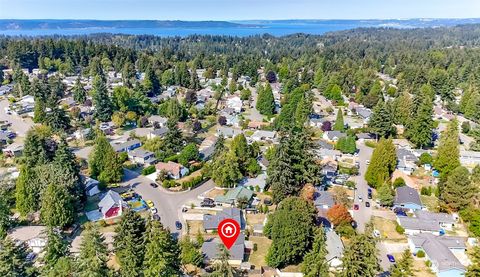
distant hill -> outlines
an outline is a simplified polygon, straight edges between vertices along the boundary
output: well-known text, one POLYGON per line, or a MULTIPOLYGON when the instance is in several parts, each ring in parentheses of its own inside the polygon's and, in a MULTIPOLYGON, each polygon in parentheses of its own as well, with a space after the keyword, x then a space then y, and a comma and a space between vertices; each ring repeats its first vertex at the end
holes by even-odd
POLYGON ((35 20, 25 20, 5 19, 0 21, 0 30, 31 30, 54 29, 71 29, 112 28, 116 29, 125 28, 223 28, 250 27, 256 27, 252 24, 247 24, 235 23, 224 21, 169 21, 147 20, 83 20, 51 20, 47 19, 35 20))

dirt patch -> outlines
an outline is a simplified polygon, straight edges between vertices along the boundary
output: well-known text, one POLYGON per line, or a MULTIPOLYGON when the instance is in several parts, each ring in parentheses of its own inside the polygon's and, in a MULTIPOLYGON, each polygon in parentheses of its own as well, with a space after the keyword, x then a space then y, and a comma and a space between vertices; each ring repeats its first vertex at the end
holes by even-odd
POLYGON ((267 215, 258 213, 259 214, 247 214, 246 217, 247 223, 249 226, 253 226, 256 224, 262 224, 264 221, 267 215))
POLYGON ((422 195, 420 196, 421 198, 422 204, 426 206, 429 211, 435 212, 439 210, 439 207, 438 198, 434 196, 430 196, 422 195))
POLYGON ((425 261, 423 260, 418 259, 414 259, 413 267, 415 276, 418 277, 434 277, 437 275, 433 273, 430 268, 425 265, 425 261))
POLYGON ((261 266, 265 266, 267 265, 265 259, 266 256, 269 248, 271 244, 271 240, 265 237, 256 237, 250 236, 249 240, 258 246, 256 248, 257 250, 252 253, 249 258, 249 262, 254 265, 256 269, 260 268, 261 266))
POLYGON ((218 196, 220 196, 224 195, 227 190, 220 189, 216 188, 213 189, 209 191, 205 194, 205 197, 213 199, 218 196))
POLYGON ((203 221, 191 220, 193 221, 187 221, 187 232, 189 235, 193 235, 195 237, 198 233, 205 234, 203 227, 203 221))
POLYGON ((396 229, 397 224, 396 221, 383 218, 374 216, 375 217, 372 217, 375 228, 375 229, 379 230, 382 239, 398 241, 406 241, 406 236, 398 233, 396 229))

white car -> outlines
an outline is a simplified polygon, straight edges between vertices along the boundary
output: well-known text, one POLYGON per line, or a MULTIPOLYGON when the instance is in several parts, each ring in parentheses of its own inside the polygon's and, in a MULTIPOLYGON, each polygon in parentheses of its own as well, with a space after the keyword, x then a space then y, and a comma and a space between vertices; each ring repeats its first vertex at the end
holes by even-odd
POLYGON ((358 198, 359 202, 363 202, 363 198, 360 196, 358 196, 358 198))
POLYGON ((366 164, 369 165, 370 164, 370 160, 366 160, 366 164))
POLYGON ((158 212, 156 208, 152 207, 151 209, 150 207, 150 212, 153 214, 157 214, 157 212, 158 212))

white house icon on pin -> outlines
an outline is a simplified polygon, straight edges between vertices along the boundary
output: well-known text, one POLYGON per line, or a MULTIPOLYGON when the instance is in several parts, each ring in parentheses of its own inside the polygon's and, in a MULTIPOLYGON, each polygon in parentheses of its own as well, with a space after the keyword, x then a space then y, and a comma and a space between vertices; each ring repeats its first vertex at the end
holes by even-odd
POLYGON ((233 228, 231 226, 227 226, 225 229, 225 234, 229 234, 227 235, 233 234, 233 228))

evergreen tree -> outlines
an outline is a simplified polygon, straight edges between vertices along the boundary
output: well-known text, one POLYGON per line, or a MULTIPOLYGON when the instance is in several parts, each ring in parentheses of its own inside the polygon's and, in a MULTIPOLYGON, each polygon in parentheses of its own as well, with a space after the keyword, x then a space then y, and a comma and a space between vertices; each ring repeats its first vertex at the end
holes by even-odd
POLYGON ((405 92, 393 100, 394 111, 394 115, 393 119, 396 124, 406 125, 409 120, 411 119, 412 109, 412 100, 410 96, 407 92, 405 92))
POLYGON ((325 232, 323 226, 318 227, 320 228, 316 228, 312 248, 305 256, 302 265, 302 271, 305 277, 313 277, 328 276, 329 272, 329 265, 326 260, 326 256, 328 252, 326 248, 326 239, 325 232))
MULTIPOLYGON (((200 267, 203 263, 203 256, 201 252, 197 247, 194 242, 192 242, 188 236, 186 236, 181 240, 180 244, 181 252, 181 259, 182 265, 186 266, 187 265, 193 265, 197 267, 200 267)), ((201 245, 200 243, 199 246, 201 245)))
POLYGON ((392 206, 394 201, 395 196, 395 192, 388 183, 383 183, 378 189, 378 201, 379 199, 381 205, 388 206, 392 206))
POLYGON ((146 70, 145 75, 145 77, 143 85, 145 89, 148 93, 148 95, 152 96, 160 93, 160 89, 161 87, 160 82, 158 78, 153 69, 149 66, 146 70))
POLYGON ((7 232, 11 225, 10 214, 10 209, 9 205, 7 201, 3 195, 0 195, 0 239, 2 239, 6 236, 7 232))
POLYGON ((273 93, 270 84, 265 84, 267 85, 263 88, 259 88, 258 90, 258 94, 257 99, 256 108, 262 115, 266 115, 268 116, 273 115, 273 114, 275 110, 275 105, 273 93))
POLYGON ((446 130, 442 132, 440 139, 439 145, 437 150, 437 154, 434 161, 434 166, 440 173, 440 178, 443 183, 447 178, 450 173, 451 172, 460 165, 459 156, 459 144, 458 123, 456 119, 450 122, 446 130))
POLYGON ((395 128, 393 125, 393 120, 391 112, 388 109, 386 104, 381 100, 375 107, 369 121, 368 125, 371 132, 375 134, 380 137, 387 138, 395 134, 395 128))
POLYGON ((0 273, 2 276, 15 277, 21 277, 36 276, 34 267, 31 262, 27 260, 27 256, 29 253, 28 246, 24 243, 17 243, 8 237, 0 241, 0 273))
POLYGON ((114 251, 119 263, 121 267, 120 270, 121 276, 125 276, 132 277, 141 276, 142 271, 142 267, 145 249, 144 240, 144 234, 146 230, 145 222, 144 221, 139 214, 130 209, 128 209, 123 215, 119 224, 116 228, 116 235, 114 239, 114 251))
POLYGON ((45 122, 47 115, 46 110, 46 106, 44 100, 40 99, 36 99, 35 102, 34 108, 34 112, 33 121, 36 123, 41 123, 45 122))
POLYGON ((99 76, 95 76, 93 83, 93 88, 92 92, 93 96, 93 103, 95 108, 94 117, 99 120, 105 122, 110 120, 113 112, 113 106, 110 98, 108 94, 107 87, 104 80, 99 76))
POLYGON ((377 250, 375 245, 375 241, 369 234, 368 236, 366 231, 364 234, 355 235, 351 240, 345 249, 342 260, 343 262, 343 268, 339 276, 346 277, 358 277, 356 276, 372 277, 376 276, 379 269, 379 265, 377 255, 377 250))
POLYGON ((122 70, 122 80, 125 86, 126 86, 129 88, 131 88, 136 76, 136 72, 134 64, 129 60, 127 60, 124 64, 122 70))
POLYGON ((57 106, 56 106, 52 108, 50 112, 46 114, 45 121, 46 125, 52 128, 52 130, 59 131, 66 131, 71 127, 70 123, 70 119, 66 113, 64 109, 57 106))
POLYGON ((103 182, 109 183, 114 182, 119 182, 123 174, 122 164, 117 154, 105 136, 99 132, 98 132, 93 149, 89 157, 89 166, 90 174, 93 178, 103 182))
POLYGON ((233 152, 224 152, 217 156, 211 166, 211 175, 212 179, 218 186, 230 188, 235 187, 240 179, 242 178, 242 175, 238 161, 238 159, 233 152))
POLYGON ((16 209, 21 213, 19 214, 25 215, 31 212, 35 211, 38 206, 38 197, 37 192, 32 182, 33 179, 34 181, 35 175, 32 168, 26 166, 22 166, 20 170, 20 174, 16 182, 16 188, 15 192, 16 202, 16 209))
POLYGON ((465 274, 465 277, 475 277, 480 276, 480 246, 476 246, 475 248, 474 246, 473 252, 471 256, 471 263, 467 270, 465 274))
POLYGON ((80 247, 80 253, 77 260, 76 267, 76 275, 82 277, 102 277, 107 276, 108 270, 107 264, 108 258, 108 252, 104 237, 94 225, 90 225, 84 232, 82 240, 80 247))
POLYGON ((220 254, 218 262, 213 265, 214 269, 212 273, 207 276, 212 277, 234 277, 238 276, 238 271, 229 264, 230 254, 229 252, 223 244, 219 244, 219 250, 220 254))
POLYGON ((390 179, 390 175, 395 169, 397 162, 396 149, 393 143, 392 139, 381 139, 377 146, 373 152, 371 160, 366 172, 365 179, 369 185, 375 188, 379 188, 383 184, 390 179))
POLYGON ((433 103, 429 97, 425 97, 417 109, 415 109, 409 124, 407 126, 406 135, 410 141, 418 147, 422 148, 431 144, 432 143, 433 113, 433 103))
POLYGON ((183 136, 175 121, 171 119, 169 119, 167 123, 167 126, 168 130, 164 138, 164 150, 167 154, 168 157, 177 153, 182 150, 183 144, 183 136))
POLYGON ((80 77, 78 77, 74 86, 72 90, 73 90, 73 99, 74 99, 76 103, 81 104, 85 103, 87 96, 86 90, 84 88, 82 83, 81 82, 80 77))
POLYGON ((454 211, 458 211, 465 208, 472 203, 473 198, 478 191, 477 187, 474 184, 469 177, 470 173, 465 167, 460 166, 450 172, 445 183, 441 188, 441 200, 449 209, 454 211))
POLYGON ((338 131, 344 132, 343 131, 345 130, 345 126, 343 117, 343 113, 342 109, 338 109, 337 114, 337 116, 335 122, 333 126, 333 130, 338 131))
POLYGON ((69 254, 68 248, 68 244, 63 238, 59 230, 49 227, 47 233, 47 243, 44 250, 43 263, 44 261, 44 269, 48 272, 55 267, 56 263, 63 257, 67 257, 69 254))
POLYGON ((264 228, 264 232, 266 236, 272 239, 272 244, 269 249, 266 259, 269 266, 276 267, 283 267, 300 262, 310 247, 313 237, 313 229, 315 218, 315 209, 311 202, 298 197, 289 197, 284 200, 277 206, 277 210, 268 217, 268 221, 264 228))
POLYGON ((75 213, 71 194, 69 192, 66 187, 61 184, 52 184, 47 185, 46 191, 42 194, 40 215, 42 220, 47 226, 52 227, 56 227, 63 228, 73 223, 75 217, 75 213))
POLYGON ((347 137, 340 138, 335 146, 335 147, 343 153, 354 154, 357 150, 356 146, 355 137, 351 136, 347 136, 347 137))
POLYGON ((147 225, 147 234, 145 242, 145 256, 143 266, 143 273, 145 277, 168 276, 175 276, 179 275, 180 265, 180 249, 176 240, 172 236, 169 231, 165 229, 159 221, 150 221, 147 225))
POLYGON ((43 275, 43 276, 50 277, 72 277, 75 270, 74 269, 74 264, 71 258, 69 257, 62 257, 58 259, 58 260, 53 266, 52 268, 46 271, 43 275))
POLYGON ((409 249, 408 249, 403 252, 401 259, 399 260, 397 264, 391 266, 390 270, 391 274, 392 277, 409 277, 414 275, 413 272, 413 258, 411 253, 409 249))

